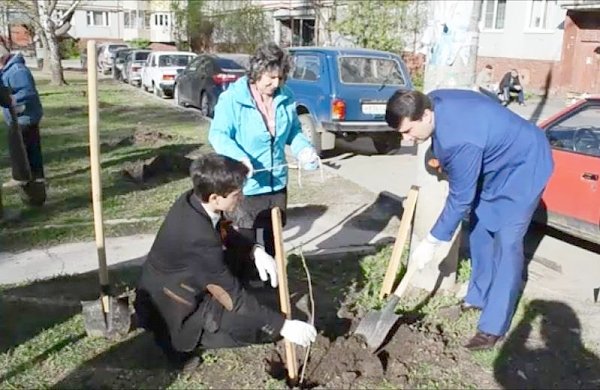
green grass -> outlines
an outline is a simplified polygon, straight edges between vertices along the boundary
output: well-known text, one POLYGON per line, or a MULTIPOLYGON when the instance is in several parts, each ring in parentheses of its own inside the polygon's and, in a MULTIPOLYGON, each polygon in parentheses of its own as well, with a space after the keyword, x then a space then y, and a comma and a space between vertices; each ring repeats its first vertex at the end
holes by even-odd
MULTIPOLYGON (((105 221, 123 219, 129 222, 105 225, 105 236, 116 236, 156 231, 168 209, 179 194, 191 187, 186 174, 168 174, 142 185, 133 182, 121 173, 126 164, 148 159, 167 152, 182 156, 190 152, 194 154, 211 150, 207 137, 209 123, 193 112, 179 110, 127 85, 102 79, 99 84, 99 129, 101 146, 101 166, 103 213, 105 221), (125 145, 118 143, 137 132, 159 132, 170 138, 162 140, 125 145)), ((47 79, 36 76, 45 114, 41 124, 42 145, 46 176, 48 183, 46 205, 42 208, 25 208, 16 190, 3 190, 4 207, 22 210, 20 221, 3 226, 0 245, 5 250, 19 250, 53 245, 61 243, 93 239, 93 217, 91 205, 91 185, 89 162, 87 83, 82 74, 66 73, 69 86, 57 87, 50 86, 47 79)), ((312 197, 320 196, 318 189, 320 183, 311 183, 310 177, 304 179, 302 191, 298 190, 294 171, 290 176, 290 202, 308 202, 312 197)), ((0 137, 1 182, 10 178, 6 137, 0 137)), ((5 134, 5 123, 1 122, 0 132, 5 134)))

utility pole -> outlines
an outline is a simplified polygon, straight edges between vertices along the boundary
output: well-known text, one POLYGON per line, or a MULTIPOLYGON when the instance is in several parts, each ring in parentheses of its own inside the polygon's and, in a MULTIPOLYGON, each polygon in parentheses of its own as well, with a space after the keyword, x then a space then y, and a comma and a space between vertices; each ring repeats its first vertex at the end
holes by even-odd
MULTIPOLYGON (((424 92, 427 93, 434 89, 447 88, 471 89, 475 83, 477 54, 479 34, 479 22, 482 4, 482 0, 461 1, 451 0, 444 1, 434 0, 429 3, 429 24, 428 28, 429 46, 425 71, 424 92)), ((431 144, 430 140, 419 145, 417 152, 417 184, 420 188, 415 215, 411 244, 411 254, 419 242, 426 237, 444 207, 448 191, 448 182, 435 174, 430 173, 426 168, 426 155, 431 144)), ((455 285, 460 243, 460 226, 451 242, 440 247, 433 262, 427 265, 414 279, 413 285, 431 291, 438 288, 447 289, 455 285)))

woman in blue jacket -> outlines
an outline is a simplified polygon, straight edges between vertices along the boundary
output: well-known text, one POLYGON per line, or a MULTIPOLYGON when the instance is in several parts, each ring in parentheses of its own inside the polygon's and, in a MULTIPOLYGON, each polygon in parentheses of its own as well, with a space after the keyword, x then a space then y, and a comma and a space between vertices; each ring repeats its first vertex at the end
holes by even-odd
POLYGON ((274 42, 260 46, 250 60, 249 70, 246 76, 239 79, 220 95, 214 114, 209 133, 209 141, 217 153, 230 157, 244 163, 250 170, 243 191, 245 198, 235 212, 228 216, 239 229, 241 233, 264 244, 267 252, 274 255, 273 234, 271 224, 270 209, 276 206, 282 209, 284 224, 287 195, 288 170, 285 154, 285 146, 290 145, 292 153, 297 157, 302 168, 311 170, 318 168, 318 157, 313 147, 302 133, 292 92, 284 85, 290 66, 288 57, 274 42), (257 237, 257 229, 261 229, 262 233, 257 237))
POLYGON ((553 169, 551 150, 545 135, 540 129, 496 102, 474 91, 448 89, 432 91, 427 96, 417 91, 398 91, 387 101, 386 122, 407 138, 420 142, 432 137, 432 149, 449 181, 449 193, 443 210, 426 238, 417 245, 411 258, 420 268, 433 259, 437 246, 443 241, 450 241, 465 214, 471 209, 470 226, 471 277, 463 308, 481 310, 477 333, 465 346, 472 350, 491 348, 508 330, 522 286, 522 274, 524 266, 523 240, 534 212, 553 169))

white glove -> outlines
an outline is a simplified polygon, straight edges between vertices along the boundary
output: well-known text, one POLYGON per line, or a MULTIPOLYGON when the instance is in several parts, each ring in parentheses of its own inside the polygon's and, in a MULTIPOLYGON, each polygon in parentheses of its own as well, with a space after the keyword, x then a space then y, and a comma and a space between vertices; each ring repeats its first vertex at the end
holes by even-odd
POLYGON ((304 170, 316 170, 319 165, 319 158, 314 148, 312 147, 306 147, 299 152, 298 156, 298 160, 304 170))
POLYGON ((425 266, 425 265, 433 260, 437 247, 440 245, 441 241, 436 238, 429 233, 427 237, 420 242, 413 253, 411 259, 411 263, 415 263, 418 269, 422 270, 425 266))
POLYGON ((317 332, 314 326, 302 321, 296 320, 285 320, 284 324, 280 332, 281 336, 285 338, 286 340, 304 347, 307 347, 310 343, 315 341, 317 332))
POLYGON ((276 263, 274 259, 260 246, 255 246, 253 250, 253 255, 255 263, 256 268, 262 281, 266 281, 270 278, 271 287, 276 288, 278 284, 276 263))
POLYGON ((251 162, 249 158, 243 158, 243 159, 239 161, 244 164, 248 169, 247 179, 253 176, 254 172, 254 170, 251 162))

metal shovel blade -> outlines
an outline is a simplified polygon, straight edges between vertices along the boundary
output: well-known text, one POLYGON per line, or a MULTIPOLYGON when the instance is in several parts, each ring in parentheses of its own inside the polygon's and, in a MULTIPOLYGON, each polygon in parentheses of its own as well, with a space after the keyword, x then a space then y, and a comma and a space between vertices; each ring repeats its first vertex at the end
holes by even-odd
POLYGON ((395 314, 395 308, 400 298, 394 295, 389 300, 384 308, 380 311, 371 311, 362 319, 354 333, 364 337, 367 344, 373 351, 377 350, 384 341, 389 332, 400 317, 399 315, 395 314))
POLYGON ((113 297, 109 297, 109 303, 108 312, 104 314, 101 299, 90 301, 82 301, 82 313, 84 321, 84 325, 87 335, 93 337, 105 337, 110 339, 114 339, 127 334, 131 327, 131 313, 129 307, 128 299, 126 296, 117 298, 113 297))

